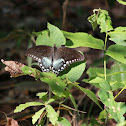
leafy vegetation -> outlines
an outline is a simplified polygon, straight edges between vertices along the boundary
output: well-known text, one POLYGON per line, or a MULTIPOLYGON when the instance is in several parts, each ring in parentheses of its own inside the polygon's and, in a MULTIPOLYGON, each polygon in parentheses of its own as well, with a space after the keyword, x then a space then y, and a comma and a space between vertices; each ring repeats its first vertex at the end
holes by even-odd
MULTIPOLYGON (((45 118, 48 118, 52 125, 72 126, 72 125, 68 120, 63 117, 60 117, 60 107, 63 106, 67 111, 71 109, 70 107, 65 105, 64 103, 69 97, 78 114, 79 112, 76 102, 72 95, 70 91, 71 86, 75 87, 83 92, 94 102, 100 107, 101 111, 99 115, 99 121, 106 123, 106 120, 113 119, 119 124, 123 123, 122 126, 125 125, 125 119, 123 115, 126 113, 126 107, 125 103, 120 102, 116 102, 115 99, 117 96, 113 97, 113 91, 122 88, 122 89, 119 93, 123 91, 126 87, 126 65, 125 67, 126 61, 126 27, 121 27, 113 28, 111 18, 106 10, 98 9, 93 9, 93 15, 87 18, 92 25, 94 31, 98 26, 101 33, 106 33, 105 41, 94 37, 86 33, 82 32, 73 33, 60 30, 59 28, 49 23, 47 25, 48 29, 40 32, 33 32, 37 37, 36 41, 36 45, 43 45, 54 46, 54 43, 58 47, 64 45, 68 47, 73 48, 80 46, 88 47, 90 48, 103 50, 104 54, 104 68, 94 67, 90 67, 87 71, 88 76, 89 74, 89 79, 82 80, 87 83, 91 84, 99 89, 98 98, 96 96, 91 90, 81 87, 77 81, 82 75, 84 71, 86 66, 86 62, 85 60, 81 62, 73 64, 66 69, 60 73, 58 77, 51 72, 44 73, 29 66, 24 65, 21 69, 23 73, 21 75, 29 75, 34 74, 35 79, 39 79, 43 82, 47 83, 49 87, 49 92, 41 92, 36 95, 43 101, 41 102, 30 102, 17 106, 14 112, 20 112, 28 107, 33 106, 42 106, 42 108, 32 116, 32 123, 38 125, 37 120, 39 120, 41 126, 45 123, 45 118), (106 56, 109 56, 115 63, 110 69, 106 69, 106 56), (58 103, 59 106, 57 110, 52 106, 52 102, 58 103), (112 41, 116 44, 106 47, 108 40, 112 41), (101 107, 100 102, 104 103, 104 108, 101 107), (50 94, 51 93, 54 95, 50 96, 50 94)), ((101 125, 93 116, 89 125, 101 125)), ((82 126, 86 124, 82 124, 82 126)))

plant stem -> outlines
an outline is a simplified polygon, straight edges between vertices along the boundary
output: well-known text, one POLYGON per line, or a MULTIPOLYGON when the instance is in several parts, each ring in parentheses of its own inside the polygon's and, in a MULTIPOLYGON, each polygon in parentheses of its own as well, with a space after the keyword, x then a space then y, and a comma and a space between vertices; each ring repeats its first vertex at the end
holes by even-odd
POLYGON ((104 71, 105 81, 106 79, 106 53, 105 55, 106 51, 106 47, 107 39, 108 34, 107 33, 105 39, 104 52, 104 71))
POLYGON ((104 75, 106 81, 106 54, 104 52, 104 75))
POLYGON ((126 85, 114 98, 115 100, 122 92, 122 91, 126 89, 126 85))

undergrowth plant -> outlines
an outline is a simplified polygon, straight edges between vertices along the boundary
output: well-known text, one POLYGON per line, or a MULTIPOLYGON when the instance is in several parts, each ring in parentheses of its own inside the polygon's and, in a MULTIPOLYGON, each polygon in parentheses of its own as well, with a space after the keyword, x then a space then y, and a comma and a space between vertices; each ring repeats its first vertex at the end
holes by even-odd
MULTIPOLYGON (((113 28, 111 18, 106 10, 98 9, 93 9, 93 15, 89 16, 88 20, 92 25, 94 31, 99 25, 100 32, 106 34, 104 41, 100 39, 96 38, 89 34, 82 32, 78 32, 74 33, 63 31, 48 22, 47 27, 49 29, 39 32, 33 32, 37 37, 36 41, 36 45, 43 45, 54 46, 54 44, 58 46, 64 45, 67 47, 72 48, 79 47, 79 46, 102 50, 104 52, 103 67, 90 67, 87 71, 88 76, 89 74, 89 79, 85 79, 81 81, 83 81, 90 84, 95 86, 95 87, 99 88, 98 99, 96 96, 91 90, 81 87, 77 81, 82 75, 84 71, 86 66, 86 60, 79 62, 75 63, 71 65, 66 69, 57 77, 54 73, 50 72, 45 73, 31 67, 31 60, 28 60, 28 66, 24 65, 21 67, 22 75, 30 75, 34 76, 36 80, 40 79, 42 82, 46 82, 49 87, 49 92, 41 92, 36 94, 43 102, 28 102, 24 104, 19 104, 14 111, 15 113, 20 112, 28 107, 33 106, 41 106, 41 109, 35 113, 32 117, 32 123, 37 126, 37 123, 42 126, 44 125, 46 118, 48 118, 52 125, 72 126, 72 124, 65 118, 60 116, 60 110, 62 106, 67 111, 73 111, 73 109, 63 103, 69 98, 70 98, 74 106, 77 113, 81 112, 78 110, 77 105, 74 98, 70 92, 71 87, 75 87, 83 92, 94 102, 101 108, 101 112, 99 115, 99 120, 105 123, 110 119, 113 119, 119 124, 123 123, 125 126, 125 120, 124 115, 126 111, 126 107, 125 103, 120 102, 116 102, 115 99, 126 87, 126 27, 121 27, 113 28), (113 60, 114 64, 111 69, 107 69, 106 65, 108 60, 113 60), (118 89, 122 89, 117 96, 113 97, 113 91, 118 89), (110 39, 112 41, 116 44, 111 45, 107 48, 106 46, 110 39), (51 104, 52 102, 57 103, 59 107, 56 110, 51 104), (104 104, 104 108, 101 107, 99 101, 104 104), (39 119, 38 123, 37 122, 38 118, 39 119)), ((89 125, 102 125, 96 121, 94 117, 89 125)), ((86 124, 82 124, 83 126, 86 124)))

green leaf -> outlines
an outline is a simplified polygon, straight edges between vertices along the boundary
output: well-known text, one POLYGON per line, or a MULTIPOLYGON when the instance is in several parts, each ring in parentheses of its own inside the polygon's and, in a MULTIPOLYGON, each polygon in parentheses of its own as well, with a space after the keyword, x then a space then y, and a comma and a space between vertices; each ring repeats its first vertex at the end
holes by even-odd
POLYGON ((101 88, 102 89, 106 91, 110 91, 111 90, 110 83, 109 85, 108 81, 104 80, 99 83, 99 84, 101 88))
POLYGON ((98 25, 97 22, 97 18, 98 18, 94 11, 93 10, 94 14, 88 17, 88 20, 92 25, 94 31, 98 25))
POLYGON ((89 81, 89 83, 99 83, 103 81, 105 79, 98 77, 95 78, 89 81))
POLYGON ((116 0, 121 4, 126 5, 126 2, 123 0, 116 0))
POLYGON ((35 69, 27 66, 25 65, 20 69, 22 70, 24 74, 31 74, 35 73, 35 69))
POLYGON ((63 117, 59 117, 57 123, 62 126, 71 126, 71 124, 67 119, 63 117))
POLYGON ((40 117, 43 112, 44 112, 45 108, 45 107, 41 109, 32 116, 32 124, 35 124, 36 122, 40 117))
POLYGON ((76 102, 73 96, 71 95, 73 94, 69 94, 69 96, 74 106, 78 113, 79 114, 76 102))
MULTIPOLYGON (((116 90, 120 88, 124 88, 122 87, 126 86, 126 65, 119 62, 115 62, 114 65, 111 66, 111 71, 110 69, 108 73, 107 71, 107 80, 108 82, 106 83, 110 83, 111 88, 112 90, 116 90)), ((99 84, 100 83, 101 83, 105 80, 102 78, 100 78, 105 76, 103 75, 105 74, 97 73, 99 77, 97 77, 87 82, 99 88, 101 88, 99 84)), ((103 88, 105 88, 104 86, 103 88)), ((91 74, 91 71, 90 72, 91 74)))
POLYGON ((116 125, 117 126, 126 126, 126 121, 123 122, 116 125))
MULTIPOLYGON (((90 76, 89 77, 88 81, 92 81, 90 80, 95 79, 96 78, 95 82, 96 81, 100 82, 99 81, 101 80, 97 80, 100 78, 97 78, 96 77, 98 77, 100 73, 101 74, 102 74, 104 78, 104 68, 100 67, 90 67, 87 71, 86 73, 90 76)), ((111 72, 109 71, 111 70, 107 69, 106 68, 107 74, 111 72)), ((108 76, 107 79, 109 78, 108 76)), ((85 79, 84 80, 85 82, 85 79)), ((87 81, 87 80, 86 79, 86 81, 87 81)), ((94 81, 93 82, 94 84, 94 81)))
POLYGON ((126 46, 126 27, 118 27, 113 31, 112 31, 107 34, 111 37, 109 39, 115 42, 116 44, 126 46))
POLYGON ((93 92, 88 89, 86 89, 76 84, 72 83, 72 85, 76 87, 82 91, 93 101, 102 109, 102 108, 99 103, 97 98, 93 92))
POLYGON ((64 89, 66 85, 60 78, 56 77, 54 78, 41 78, 41 81, 43 81, 47 83, 48 83, 48 84, 50 87, 53 93, 58 96, 61 97, 65 96, 64 93, 64 89))
POLYGON ((89 22, 91 22, 93 29, 94 30, 99 24, 99 26, 101 30, 101 34, 103 32, 107 33, 108 31, 113 30, 113 28, 111 24, 112 24, 111 19, 107 11, 106 10, 98 9, 94 9, 93 12, 94 14, 89 17, 88 18, 89 22))
POLYGON ((49 22, 47 26, 48 27, 50 34, 50 38, 52 41, 52 43, 56 44, 57 47, 60 47, 61 45, 65 45, 66 41, 66 40, 63 34, 59 28, 55 26, 50 24, 49 22))
POLYGON ((62 46, 60 45, 65 45, 66 41, 66 40, 63 34, 59 28, 55 26, 50 24, 50 23, 47 24, 48 30, 45 30, 41 32, 37 32, 36 34, 36 32, 34 33, 38 36, 36 40, 36 45, 46 45, 54 47, 52 46, 56 45, 58 47, 62 46))
MULTIPOLYGON (((65 37, 69 39, 73 42, 73 45, 69 46, 72 47, 76 47, 81 46, 93 48, 98 49, 102 49, 103 50, 104 43, 103 40, 99 39, 96 38, 91 35, 90 35, 86 33, 81 32, 73 33, 62 31, 65 37)), ((65 45, 67 46, 70 44, 65 45)))
POLYGON ((125 103, 117 102, 116 103, 113 96, 113 92, 109 91, 109 92, 104 91, 106 90, 100 90, 98 94, 99 97, 103 103, 104 104, 107 106, 107 110, 108 112, 111 116, 113 118, 119 123, 120 122, 124 122, 125 118, 124 120, 123 114, 124 115, 126 111, 126 107, 125 103))
POLYGON ((55 101, 61 98, 55 95, 47 101, 46 104, 50 104, 50 103, 55 101))
POLYGON ((45 105, 39 102, 28 102, 24 104, 20 104, 19 107, 18 105, 14 111, 14 113, 20 112, 26 108, 32 106, 34 106, 45 105))
POLYGON ((55 111, 51 105, 47 105, 46 108, 47 112, 47 116, 52 124, 55 125, 57 120, 58 120, 58 115, 55 111))
POLYGON ((39 96, 39 98, 43 100, 43 102, 47 101, 47 93, 49 92, 40 92, 42 93, 36 93, 38 94, 35 96, 39 96))
POLYGON ((40 92, 39 94, 38 92, 36 96, 39 96, 40 99, 44 97, 43 96, 47 95, 48 92, 40 92))
POLYGON ((42 34, 42 31, 38 32, 31 32, 38 37, 38 36, 42 34))
POLYGON ((104 68, 100 67, 91 67, 87 70, 86 74, 87 73, 91 79, 94 78, 95 78, 99 75, 97 74, 100 73, 104 74, 104 68))
MULTIPOLYGON (((86 66, 86 62, 84 62, 76 66, 71 68, 71 69, 67 74, 68 79, 72 82, 77 81, 82 75, 84 71, 86 66)), ((77 62, 76 64, 78 64, 77 62)))
POLYGON ((35 77, 35 79, 39 79, 40 77, 44 77, 44 73, 34 68, 29 67, 25 65, 20 69, 23 71, 23 75, 34 75, 35 77))
POLYGON ((36 40, 36 46, 41 45, 42 45, 54 46, 54 44, 49 36, 49 32, 47 30, 45 31, 40 32, 43 34, 39 34, 36 40))
POLYGON ((105 122, 107 115, 106 110, 104 110, 100 112, 99 116, 99 120, 103 122, 105 122))
POLYGON ((120 62, 126 64, 126 47, 125 47, 121 45, 112 45, 107 49, 106 54, 107 55, 120 62))
POLYGON ((101 30, 101 34, 103 32, 107 33, 108 31, 113 30, 111 19, 107 11, 105 10, 103 10, 99 9, 99 13, 98 17, 97 22, 100 26, 99 26, 101 30))
POLYGON ((112 89, 113 90, 117 90, 115 89, 124 88, 122 87, 126 86, 126 65, 118 62, 115 62, 114 66, 113 64, 111 68, 111 72, 110 79, 111 77, 110 82, 112 89), (124 73, 121 72, 125 71, 124 72, 124 73))

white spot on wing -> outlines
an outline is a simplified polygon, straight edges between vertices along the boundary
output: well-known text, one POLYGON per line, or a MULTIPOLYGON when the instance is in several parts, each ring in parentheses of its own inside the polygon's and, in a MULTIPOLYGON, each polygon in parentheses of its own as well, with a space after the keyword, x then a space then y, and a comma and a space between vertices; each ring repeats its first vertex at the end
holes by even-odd
POLYGON ((65 67, 61 67, 61 70, 65 69, 63 68, 65 67))
POLYGON ((38 62, 41 62, 41 59, 39 57, 38 62))
POLYGON ((42 64, 38 64, 41 66, 42 68, 42 64))
POLYGON ((64 67, 66 67, 66 64, 64 64, 64 67))
POLYGON ((67 66, 69 63, 69 61, 66 61, 67 66))

